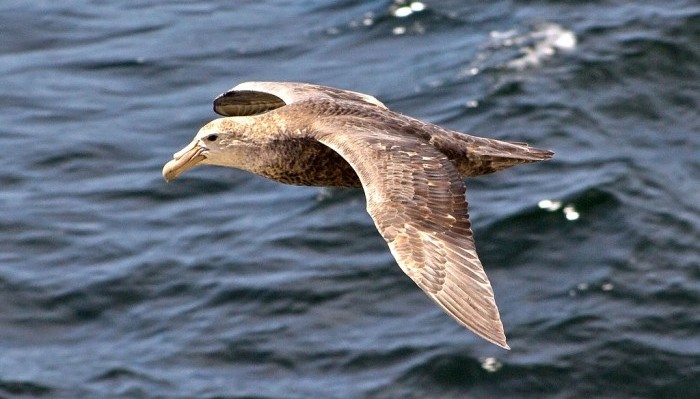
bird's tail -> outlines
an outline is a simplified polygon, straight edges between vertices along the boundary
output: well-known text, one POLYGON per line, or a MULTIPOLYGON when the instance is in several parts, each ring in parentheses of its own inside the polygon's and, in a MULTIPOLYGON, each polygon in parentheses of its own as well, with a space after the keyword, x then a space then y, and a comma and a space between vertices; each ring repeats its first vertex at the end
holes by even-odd
POLYGON ((449 151, 445 151, 456 166, 461 176, 476 176, 491 173, 517 165, 550 159, 554 155, 553 151, 531 147, 525 143, 500 141, 500 140, 478 137, 454 132, 454 134, 437 137, 433 136, 433 141, 437 148, 444 147, 449 148, 449 151))

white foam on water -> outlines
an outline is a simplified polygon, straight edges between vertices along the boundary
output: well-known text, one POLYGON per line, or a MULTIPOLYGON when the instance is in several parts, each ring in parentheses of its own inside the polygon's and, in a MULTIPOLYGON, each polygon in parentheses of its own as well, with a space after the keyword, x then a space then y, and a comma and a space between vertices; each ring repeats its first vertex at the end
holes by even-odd
MULTIPOLYGON (((546 23, 536 26, 533 30, 522 35, 515 33, 501 36, 492 32, 491 37, 495 40, 503 40, 504 45, 514 45, 521 46, 519 50, 522 55, 514 60, 507 63, 508 67, 519 70, 540 65, 542 61, 549 59, 559 52, 564 51, 572 51, 577 46, 577 39, 575 33, 557 24, 551 23, 546 23)), ((512 30, 505 33, 512 33, 512 30)))

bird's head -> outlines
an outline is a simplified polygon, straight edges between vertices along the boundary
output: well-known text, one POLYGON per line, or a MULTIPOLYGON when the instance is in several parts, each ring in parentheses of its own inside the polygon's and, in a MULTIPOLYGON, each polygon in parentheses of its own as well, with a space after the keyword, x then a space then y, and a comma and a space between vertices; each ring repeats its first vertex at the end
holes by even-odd
POLYGON ((252 146, 249 137, 246 133, 250 124, 246 118, 220 118, 212 121, 201 128, 191 143, 173 155, 173 159, 166 163, 162 171, 163 176, 166 181, 174 180, 181 174, 197 165, 216 165, 244 169, 249 150, 252 146))

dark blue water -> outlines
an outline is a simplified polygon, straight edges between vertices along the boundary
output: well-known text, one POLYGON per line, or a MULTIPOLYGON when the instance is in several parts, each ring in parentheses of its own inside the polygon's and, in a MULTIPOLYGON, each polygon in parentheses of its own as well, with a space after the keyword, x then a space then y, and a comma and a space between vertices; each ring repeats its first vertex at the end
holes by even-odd
POLYGON ((411 5, 388 1, 120 1, 4 1, 0 12, 0 398, 512 398, 693 398, 700 394, 700 7, 697 1, 429 1, 411 5), (512 351, 504 351, 461 328, 440 310, 400 271, 364 209, 363 192, 284 186, 235 170, 199 167, 170 185, 161 180, 160 167, 214 116, 209 105, 216 94, 246 80, 309 81, 373 94, 395 110, 461 131, 554 149, 556 159, 466 181, 477 247, 492 281, 512 351))

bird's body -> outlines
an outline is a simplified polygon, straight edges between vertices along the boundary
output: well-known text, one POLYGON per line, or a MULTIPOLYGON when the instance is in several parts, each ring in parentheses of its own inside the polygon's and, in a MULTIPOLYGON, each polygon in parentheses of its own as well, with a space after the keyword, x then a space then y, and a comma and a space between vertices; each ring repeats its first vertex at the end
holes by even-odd
POLYGON ((367 209, 403 271, 431 298, 460 323, 491 342, 507 348, 502 326, 489 281, 476 254, 468 215, 463 178, 490 173, 518 164, 550 159, 552 152, 533 148, 521 143, 511 143, 459 133, 391 111, 373 97, 358 93, 302 83, 266 82, 244 83, 221 95, 214 102, 215 111, 224 116, 204 126, 191 144, 175 155, 162 171, 167 181, 198 164, 220 165, 242 169, 282 183, 313 186, 363 187, 367 198, 367 209))

